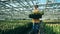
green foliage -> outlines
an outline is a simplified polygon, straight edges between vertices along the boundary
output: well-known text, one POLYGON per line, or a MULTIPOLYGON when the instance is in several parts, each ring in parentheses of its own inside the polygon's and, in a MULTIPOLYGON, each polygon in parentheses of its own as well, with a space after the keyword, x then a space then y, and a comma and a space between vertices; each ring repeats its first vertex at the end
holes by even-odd
POLYGON ((45 33, 48 34, 60 34, 60 24, 46 24, 45 29, 45 33))
MULTIPOLYGON (((14 20, 14 21, 2 21, 0 22, 0 34, 27 34, 27 32, 29 32, 31 30, 32 27, 32 23, 30 23, 31 22, 31 20, 14 20)), ((60 24, 46 24, 46 23, 42 23, 42 25, 39 26, 44 27, 40 29, 44 29, 45 34, 60 34, 60 24), (43 25, 43 26, 42 25, 43 25)), ((42 31, 42 30, 41 30, 42 31)))
POLYGON ((26 34, 28 30, 29 31, 31 29, 32 23, 31 25, 30 21, 26 20, 18 20, 14 21, 1 21, 0 26, 0 34, 26 34))

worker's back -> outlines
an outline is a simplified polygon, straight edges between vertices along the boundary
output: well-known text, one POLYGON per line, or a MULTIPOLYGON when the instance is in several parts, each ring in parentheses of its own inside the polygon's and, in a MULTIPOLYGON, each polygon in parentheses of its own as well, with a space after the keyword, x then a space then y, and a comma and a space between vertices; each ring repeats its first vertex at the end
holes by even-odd
MULTIPOLYGON (((39 23, 40 22, 39 18, 33 18, 32 21, 34 23, 39 23)), ((32 13, 37 15, 39 12, 38 8, 37 10, 36 8, 35 11, 34 9, 32 13)), ((37 17, 36 15, 35 17, 37 17)))

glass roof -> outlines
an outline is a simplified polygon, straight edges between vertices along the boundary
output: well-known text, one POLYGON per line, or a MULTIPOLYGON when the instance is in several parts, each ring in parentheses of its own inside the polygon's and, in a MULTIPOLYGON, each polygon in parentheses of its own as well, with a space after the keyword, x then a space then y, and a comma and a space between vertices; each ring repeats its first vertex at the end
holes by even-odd
MULTIPOLYGON (((4 17, 2 15, 7 16, 9 17, 10 16, 10 18, 13 18, 15 16, 17 18, 16 16, 18 16, 21 18, 23 17, 23 18, 27 18, 29 13, 30 14, 32 10, 35 8, 33 6, 36 5, 36 4, 39 5, 39 10, 44 10, 48 8, 50 9, 57 9, 58 10, 59 9, 60 10, 60 0, 53 0, 53 1, 52 0, 0 0, 0 16, 4 17), (46 4, 48 4, 49 6, 46 7, 46 4), (21 17, 21 15, 24 15, 21 17), (25 16, 25 17, 23 17, 23 16, 25 16), (57 7, 57 6, 59 6, 57 7)), ((5 17, 4 18, 5 18, 5 17)))

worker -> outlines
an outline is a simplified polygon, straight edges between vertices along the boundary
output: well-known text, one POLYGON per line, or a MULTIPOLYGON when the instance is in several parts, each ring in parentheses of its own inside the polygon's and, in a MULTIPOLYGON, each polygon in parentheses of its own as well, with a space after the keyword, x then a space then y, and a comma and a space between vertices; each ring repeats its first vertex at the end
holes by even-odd
POLYGON ((34 5, 34 9, 32 13, 32 14, 29 15, 30 18, 32 18, 33 28, 32 26, 34 34, 38 34, 40 25, 40 18, 42 17, 42 13, 38 10, 38 5, 34 5))

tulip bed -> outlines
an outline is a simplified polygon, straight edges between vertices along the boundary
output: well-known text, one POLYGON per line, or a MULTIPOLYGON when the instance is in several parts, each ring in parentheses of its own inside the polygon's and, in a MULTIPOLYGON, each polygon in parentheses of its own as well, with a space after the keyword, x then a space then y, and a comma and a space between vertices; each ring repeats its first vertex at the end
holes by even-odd
MULTIPOLYGON (((0 34, 29 34, 27 33, 31 30, 32 26, 31 20, 16 20, 12 21, 0 21, 0 34)), ((60 24, 57 23, 53 24, 48 23, 50 24, 44 23, 42 25, 44 24, 44 28, 42 29, 44 29, 44 33, 47 34, 60 34, 60 24)))
POLYGON ((27 34, 27 32, 31 29, 32 23, 31 25, 30 21, 26 20, 16 20, 18 21, 15 20, 13 21, 0 21, 0 34, 27 34))
POLYGON ((46 24, 45 27, 45 33, 48 34, 60 34, 60 24, 46 24))

